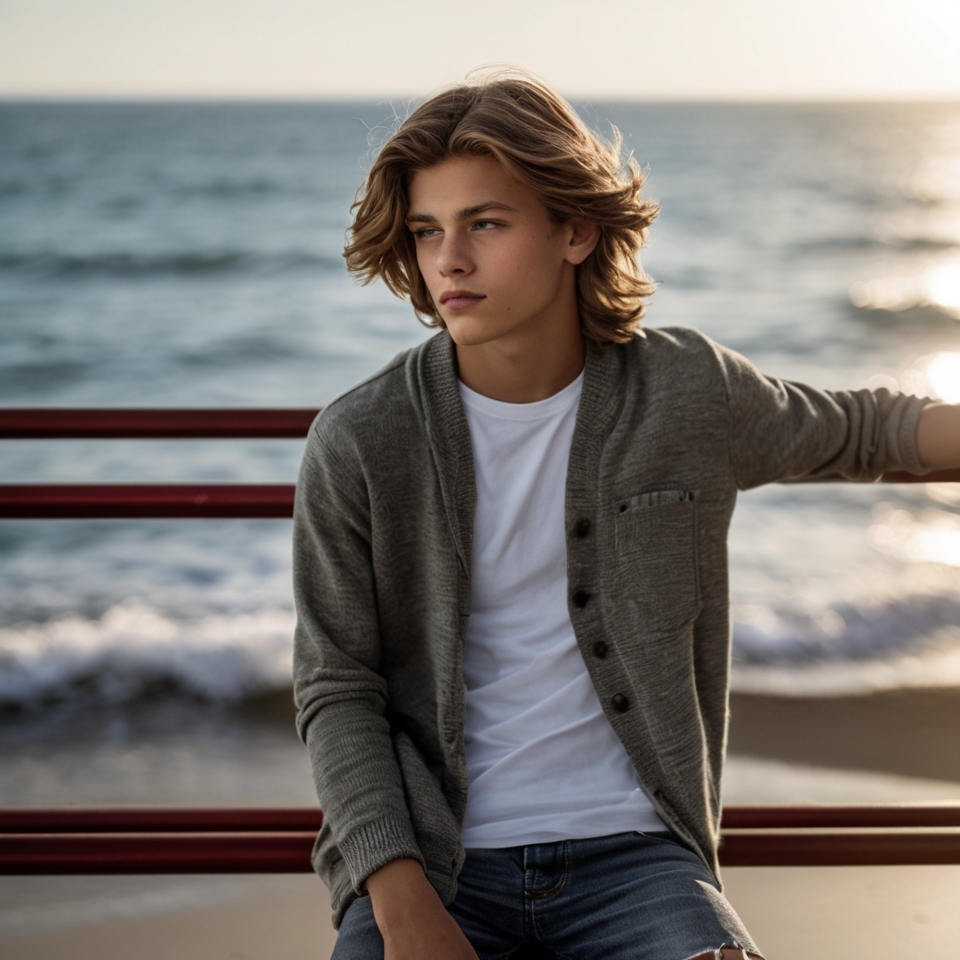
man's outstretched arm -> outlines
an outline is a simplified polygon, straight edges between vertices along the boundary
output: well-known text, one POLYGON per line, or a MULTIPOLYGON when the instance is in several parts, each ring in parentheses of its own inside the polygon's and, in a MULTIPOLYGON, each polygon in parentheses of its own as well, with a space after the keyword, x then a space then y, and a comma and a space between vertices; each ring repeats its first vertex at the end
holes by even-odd
POLYGON ((841 478, 856 482, 874 482, 889 472, 903 471, 922 474, 925 470, 960 466, 960 429, 958 407, 883 389, 873 390, 825 391, 803 384, 764 376, 745 358, 714 344, 726 395, 731 464, 738 489, 745 490, 770 482, 841 478))
POLYGON ((918 458, 924 467, 932 469, 960 468, 960 404, 931 404, 923 409, 918 420, 916 442, 918 458))

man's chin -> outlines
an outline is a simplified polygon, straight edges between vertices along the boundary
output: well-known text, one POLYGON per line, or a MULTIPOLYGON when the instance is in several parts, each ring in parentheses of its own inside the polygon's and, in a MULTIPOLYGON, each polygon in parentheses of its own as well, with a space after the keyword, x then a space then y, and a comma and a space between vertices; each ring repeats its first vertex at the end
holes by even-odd
POLYGON ((445 319, 446 328, 455 344, 460 347, 468 347, 481 346, 492 342, 503 336, 506 331, 498 329, 493 326, 478 319, 472 319, 464 317, 459 317, 452 320, 445 319))

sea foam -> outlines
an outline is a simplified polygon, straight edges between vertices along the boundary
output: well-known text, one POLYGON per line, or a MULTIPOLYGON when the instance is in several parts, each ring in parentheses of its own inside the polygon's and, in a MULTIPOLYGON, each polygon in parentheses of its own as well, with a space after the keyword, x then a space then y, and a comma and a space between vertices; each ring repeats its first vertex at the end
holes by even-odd
POLYGON ((267 608, 252 614, 212 615, 188 622, 178 622, 150 607, 131 602, 111 607, 98 620, 72 616, 41 623, 26 622, 0 630, 0 704, 21 707, 64 699, 82 691, 97 701, 112 704, 131 702, 161 689, 211 701, 230 701, 267 694, 290 686, 292 671, 292 640, 294 617, 290 610, 267 608))
MULTIPOLYGON (((0 707, 29 710, 50 703, 80 701, 92 707, 128 704, 163 696, 218 703, 239 702, 291 689, 294 612, 276 605, 250 613, 218 613, 181 621, 138 600, 112 606, 97 619, 73 615, 40 622, 24 622, 0 629, 0 707)), ((847 693, 909 686, 960 685, 960 599, 943 593, 909 596, 879 604, 844 603, 819 610, 742 604, 733 608, 733 689, 782 695, 847 693)))

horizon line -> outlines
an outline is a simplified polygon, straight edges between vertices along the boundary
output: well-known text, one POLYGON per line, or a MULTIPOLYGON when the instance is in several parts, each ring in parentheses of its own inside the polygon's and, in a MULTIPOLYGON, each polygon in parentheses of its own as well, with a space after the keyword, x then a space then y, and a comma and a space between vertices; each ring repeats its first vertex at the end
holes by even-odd
MULTIPOLYGON (((201 104, 215 105, 240 104, 258 105, 343 104, 363 104, 417 101, 429 97, 433 93, 409 94, 332 95, 320 94, 151 94, 147 93, 123 94, 9 93, 0 91, 0 103, 45 104, 201 104)), ((736 95, 724 96, 674 94, 640 95, 584 93, 562 94, 569 101, 597 101, 609 104, 774 105, 874 105, 915 104, 960 105, 960 91, 948 93, 802 95, 784 94, 773 96, 736 95)))

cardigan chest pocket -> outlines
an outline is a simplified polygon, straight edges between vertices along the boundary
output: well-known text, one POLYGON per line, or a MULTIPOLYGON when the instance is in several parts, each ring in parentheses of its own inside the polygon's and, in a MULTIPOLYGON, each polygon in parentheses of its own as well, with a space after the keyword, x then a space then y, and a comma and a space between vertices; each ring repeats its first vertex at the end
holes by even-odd
POLYGON ((678 489, 647 492, 618 501, 615 506, 617 564, 614 594, 619 603, 625 603, 631 616, 643 632, 662 633, 678 628, 695 617, 699 596, 696 549, 696 492, 678 489))

